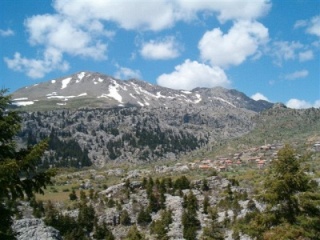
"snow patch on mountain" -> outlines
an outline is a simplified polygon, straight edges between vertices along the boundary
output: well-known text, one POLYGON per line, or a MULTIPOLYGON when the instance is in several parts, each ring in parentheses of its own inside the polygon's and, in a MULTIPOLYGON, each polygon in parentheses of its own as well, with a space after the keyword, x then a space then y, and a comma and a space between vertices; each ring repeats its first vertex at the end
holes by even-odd
POLYGON ((17 102, 13 102, 12 104, 18 106, 26 106, 34 104, 34 101, 15 101, 17 102))
POLYGON ((55 96, 57 95, 57 92, 53 92, 45 95, 48 97, 53 96, 55 96))
POLYGON ((74 98, 77 96, 48 96, 47 99, 65 99, 74 98))
POLYGON ((85 75, 85 72, 82 72, 77 75, 77 76, 80 82, 82 80, 85 75))
POLYGON ((70 77, 68 78, 67 78, 63 80, 62 81, 62 85, 61 89, 65 89, 70 82, 72 78, 70 77))
POLYGON ((130 94, 129 94, 132 98, 137 99, 131 92, 130 94))
POLYGON ((122 103, 122 97, 119 93, 118 90, 119 92, 119 85, 117 84, 118 85, 113 86, 115 85, 110 85, 109 88, 109 94, 106 95, 108 96, 115 99, 116 100, 121 103, 122 103))
POLYGON ((231 106, 235 107, 236 109, 236 106, 228 101, 225 100, 225 99, 218 97, 212 97, 215 99, 226 103, 230 105, 231 106))
POLYGON ((197 99, 195 100, 194 101, 195 105, 196 104, 200 102, 201 102, 202 99, 200 94, 196 94, 197 99))
POLYGON ((85 96, 87 96, 87 93, 82 93, 78 95, 78 97, 85 96))
POLYGON ((22 97, 24 98, 18 98, 11 100, 14 101, 21 101, 28 100, 28 98, 26 97, 22 97))
POLYGON ((56 80, 51 80, 51 83, 54 84, 56 83, 56 80))

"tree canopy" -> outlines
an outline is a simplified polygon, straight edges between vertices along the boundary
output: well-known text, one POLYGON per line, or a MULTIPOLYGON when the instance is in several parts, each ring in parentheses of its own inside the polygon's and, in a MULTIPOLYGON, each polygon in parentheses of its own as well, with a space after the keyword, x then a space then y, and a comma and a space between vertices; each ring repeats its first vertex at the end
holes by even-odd
POLYGON ((36 166, 42 155, 47 147, 47 142, 45 141, 31 147, 29 146, 26 148, 18 149, 14 138, 19 131, 21 126, 20 125, 21 120, 17 112, 8 110, 10 103, 10 96, 6 95, 7 90, 0 90, 0 214, 1 218, 0 223, 0 239, 10 239, 11 233, 12 216, 13 212, 10 208, 10 203, 14 202, 19 198, 32 197, 34 193, 43 193, 43 188, 50 183, 50 179, 54 174, 54 170, 49 170, 45 172, 38 172, 36 166))
POLYGON ((273 161, 264 184, 264 191, 260 196, 259 201, 263 202, 266 206, 264 211, 260 212, 256 209, 254 214, 250 214, 247 224, 244 224, 243 230, 248 234, 259 239, 319 239, 320 227, 320 194, 318 184, 314 182, 308 174, 307 175, 300 161, 304 158, 299 158, 291 146, 286 145, 283 149, 279 150, 277 159, 273 161))

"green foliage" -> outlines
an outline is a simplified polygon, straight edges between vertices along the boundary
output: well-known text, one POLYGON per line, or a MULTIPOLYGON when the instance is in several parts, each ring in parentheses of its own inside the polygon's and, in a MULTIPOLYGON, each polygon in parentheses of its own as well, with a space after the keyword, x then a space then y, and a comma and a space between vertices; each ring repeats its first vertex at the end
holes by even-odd
POLYGON ((123 225, 129 225, 131 224, 131 220, 129 214, 127 210, 123 210, 120 215, 120 223, 123 225))
POLYGON ((167 240, 169 239, 167 235, 169 226, 172 222, 172 212, 171 210, 167 211, 165 210, 161 212, 161 216, 159 220, 152 222, 150 229, 151 233, 156 235, 156 239, 163 240, 167 240))
POLYGON ((74 218, 67 215, 64 215, 57 210, 50 200, 45 207, 45 216, 44 220, 45 224, 53 227, 60 231, 60 234, 66 239, 88 239, 87 236, 94 230, 94 226, 96 227, 96 231, 98 231, 97 235, 100 236, 104 234, 108 237, 110 234, 107 229, 103 226, 97 226, 94 209, 90 204, 89 206, 82 202, 79 207, 79 211, 78 218, 74 218))
POLYGON ((26 196, 31 199, 34 193, 43 193, 43 188, 52 181, 49 181, 54 174, 52 170, 45 172, 38 171, 36 167, 39 162, 41 157, 48 146, 46 140, 34 146, 23 149, 17 150, 14 138, 20 129, 20 118, 16 112, 8 111, 8 107, 10 102, 10 96, 5 96, 7 90, 0 90, 0 214, 1 218, 0 223, 0 238, 5 239, 10 239, 12 236, 11 227, 13 211, 6 202, 10 201, 14 202, 19 198, 23 198, 26 196))
POLYGON ((212 208, 209 210, 210 220, 211 221, 208 225, 208 226, 203 229, 203 233, 201 237, 202 240, 221 240, 225 239, 224 236, 225 230, 222 224, 218 222, 218 215, 217 210, 216 208, 212 208))
POLYGON ((201 190, 204 191, 208 191, 209 189, 209 188, 208 184, 207 179, 203 179, 202 184, 201 190))
POLYGON ((69 194, 69 198, 72 202, 73 201, 77 200, 77 196, 75 190, 73 189, 71 193, 69 194))
POLYGON ((151 215, 150 217, 150 212, 147 210, 146 212, 142 206, 141 209, 138 214, 137 219, 137 223, 141 225, 148 225, 152 220, 151 215))
POLYGON ((206 194, 204 197, 203 204, 203 213, 208 214, 208 209, 210 205, 209 200, 208 194, 207 196, 206 194))
POLYGON ((180 190, 189 189, 190 187, 190 182, 187 177, 183 175, 183 176, 180 177, 175 180, 174 184, 174 188, 180 190))
POLYGON ((144 240, 146 239, 144 235, 138 230, 136 225, 133 225, 129 230, 127 235, 126 236, 125 240, 144 240))
POLYGON ((49 149, 54 150, 54 152, 50 156, 45 159, 48 163, 46 163, 57 167, 74 167, 76 168, 90 166, 92 165, 92 163, 88 156, 88 152, 85 148, 83 151, 80 146, 75 140, 63 141, 59 139, 58 134, 53 128, 49 137, 48 145, 49 143, 49 149), (59 159, 59 161, 56 160, 59 159))
POLYGON ((78 217, 78 224, 88 233, 92 232, 95 222, 95 212, 93 206, 89 205, 88 207, 86 203, 81 203, 80 205, 78 217))
POLYGON ((183 205, 185 209, 184 210, 182 216, 183 234, 184 238, 188 240, 196 239, 196 231, 200 229, 200 222, 197 218, 197 214, 198 204, 196 196, 194 195, 192 191, 191 190, 185 199, 184 197, 184 201, 183 205))
POLYGON ((98 240, 114 240, 115 238, 111 231, 108 228, 105 222, 104 222, 100 225, 96 225, 95 227, 95 231, 93 235, 94 238, 98 240))
POLYGON ((262 212, 255 211, 243 220, 242 229, 244 232, 258 239, 312 239, 319 239, 320 225, 320 197, 319 188, 304 171, 301 165, 301 161, 297 157, 293 148, 287 145, 278 152, 278 159, 273 161, 264 184, 265 192, 260 196, 260 200, 266 204, 266 210, 262 212), (286 229, 284 232, 282 229, 286 229))

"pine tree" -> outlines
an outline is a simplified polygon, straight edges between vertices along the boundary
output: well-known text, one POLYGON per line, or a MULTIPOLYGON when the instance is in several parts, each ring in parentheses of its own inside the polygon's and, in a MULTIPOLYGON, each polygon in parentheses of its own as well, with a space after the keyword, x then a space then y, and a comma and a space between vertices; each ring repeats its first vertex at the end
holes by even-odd
POLYGON ((144 240, 146 239, 144 235, 138 230, 136 225, 133 225, 129 230, 127 235, 126 236, 125 240, 144 240))
POLYGON ((55 173, 51 170, 45 172, 41 172, 37 170, 36 166, 39 162, 42 155, 47 147, 47 142, 43 141, 34 146, 30 146, 26 149, 17 150, 15 141, 14 140, 15 135, 19 132, 21 119, 16 112, 8 110, 10 102, 10 96, 5 96, 7 90, 0 90, 0 217, 0 239, 12 239, 13 237, 11 228, 13 212, 9 207, 9 202, 15 203, 18 198, 23 198, 26 196, 31 199, 34 193, 42 193, 46 185, 50 183, 50 179, 55 173))
POLYGON ((172 222, 172 212, 171 210, 167 211, 165 210, 161 212, 161 218, 153 222, 152 223, 150 227, 151 234, 155 234, 156 235, 156 239, 163 240, 168 240, 169 238, 167 235, 169 226, 172 222))
POLYGON ((248 234, 259 239, 319 239, 320 225, 320 198, 319 187, 305 172, 301 164, 301 159, 298 159, 293 148, 287 145, 282 149, 278 151, 278 159, 273 161, 264 184, 265 192, 260 196, 260 200, 266 204, 266 209, 261 213, 257 211, 251 217, 250 222, 242 227, 243 231, 248 234))
POLYGON ((183 205, 185 209, 184 210, 182 216, 183 233, 183 237, 188 240, 191 240, 196 239, 196 233, 200 228, 200 222, 197 218, 198 203, 197 200, 196 196, 194 195, 192 191, 191 190, 185 199, 184 197, 184 203, 183 205))
POLYGON ((93 237, 98 240, 114 240, 115 238, 111 231, 108 228, 105 222, 104 221, 101 225, 97 225, 96 223, 95 229, 95 233, 94 231, 93 237))
POLYGON ((145 225, 149 224, 152 220, 152 219, 148 210, 146 212, 142 206, 141 209, 139 213, 138 214, 137 219, 137 223, 141 225, 145 225))
POLYGON ((223 240, 224 238, 224 231, 225 231, 222 225, 222 223, 218 222, 218 216, 217 209, 215 208, 211 208, 209 211, 210 216, 211 220, 210 218, 211 221, 209 225, 203 229, 203 233, 201 237, 202 240, 223 240))
POLYGON ((120 218, 120 223, 123 225, 129 225, 131 224, 131 220, 129 214, 127 210, 123 210, 121 213, 120 218))

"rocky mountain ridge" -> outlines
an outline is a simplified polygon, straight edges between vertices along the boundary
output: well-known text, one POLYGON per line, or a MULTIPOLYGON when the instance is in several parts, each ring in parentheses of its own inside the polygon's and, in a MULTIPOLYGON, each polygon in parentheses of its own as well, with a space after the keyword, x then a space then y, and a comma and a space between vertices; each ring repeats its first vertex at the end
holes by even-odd
POLYGON ((155 85, 135 79, 131 79, 126 81, 116 79, 112 77, 98 73, 88 72, 81 72, 69 76, 37 84, 20 89, 13 93, 13 104, 17 106, 32 106, 36 108, 48 109, 67 108, 90 108, 94 107, 105 108, 132 106, 157 108, 161 107, 172 108, 177 108, 188 105, 198 106, 212 108, 219 106, 223 107, 242 108, 258 112, 271 107, 274 104, 264 101, 256 101, 235 90, 230 90, 219 87, 210 89, 206 88, 197 88, 190 91, 179 90, 175 90, 155 85))
POLYGON ((270 108, 274 105, 265 101, 255 101, 240 92, 219 87, 210 89, 206 88, 197 88, 191 91, 175 90, 154 85, 135 79, 124 81, 97 73, 81 72, 70 76, 38 84, 21 89, 12 94, 13 105, 22 107, 21 112, 23 123, 20 139, 22 145, 34 144, 45 138, 49 138, 50 149, 46 155, 43 163, 46 167, 51 166, 76 167, 87 166, 91 163, 101 166, 110 161, 140 162, 172 159, 176 159, 181 155, 200 148, 212 142, 239 136, 252 130, 254 126, 252 119, 260 111, 270 108))

